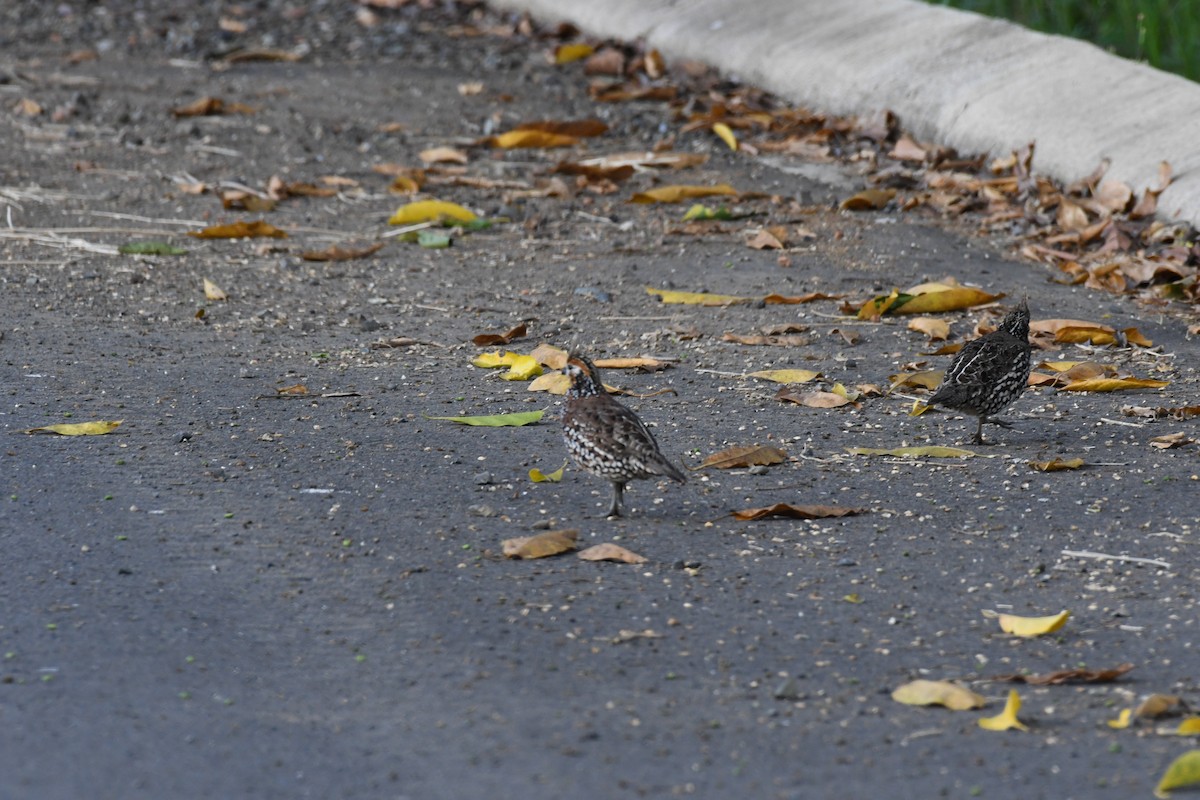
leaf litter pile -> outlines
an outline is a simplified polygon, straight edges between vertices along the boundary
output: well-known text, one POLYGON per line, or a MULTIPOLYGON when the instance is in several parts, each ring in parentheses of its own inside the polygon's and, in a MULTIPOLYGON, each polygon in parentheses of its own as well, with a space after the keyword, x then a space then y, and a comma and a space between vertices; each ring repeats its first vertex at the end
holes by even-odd
MULTIPOLYGON (((821 248, 847 254, 873 220, 903 217, 987 235, 1061 284, 1094 291, 1089 319, 1059 318, 1033 298, 1035 366, 1023 411, 1042 403, 1024 426, 1049 432, 1061 414, 1111 392, 1129 396, 1098 414, 1113 431, 1186 424, 1200 414, 1195 396, 1167 395, 1179 376, 1152 331, 1112 320, 1104 295, 1124 295, 1143 309, 1180 319, 1198 302, 1196 231, 1156 216, 1157 198, 1172 180, 1168 164, 1144 187, 1106 180, 1103 169, 1065 187, 1036 174, 1036 143, 1010 154, 966 155, 914 139, 889 112, 849 120, 793 107, 692 64, 667 64, 656 51, 584 39, 575 30, 463 10, 443 31, 450 38, 498 37, 507 51, 538 55, 533 71, 585 82, 587 101, 570 103, 564 118, 516 116, 508 88, 483 75, 452 87, 471 114, 447 114, 419 130, 390 117, 349 132, 331 124, 307 145, 333 138, 339 161, 249 159, 223 131, 279 130, 288 123, 281 84, 230 81, 224 95, 192 92, 152 110, 188 137, 187 155, 160 165, 168 201, 184 211, 124 219, 84 198, 80 224, 10 225, 0 241, 94 258, 136 277, 129 284, 171 296, 157 324, 296 335, 287 345, 316 372, 336 372, 349 384, 354 368, 454 376, 460 392, 444 398, 416 389, 389 413, 437 430, 443 442, 548 442, 519 466, 489 455, 492 470, 512 469, 512 494, 549 499, 563 527, 503 540, 499 554, 514 561, 560 558, 573 573, 650 567, 673 556, 665 537, 582 546, 599 526, 576 501, 587 478, 563 460, 551 408, 567 388, 559 370, 570 345, 588 347, 615 393, 637 401, 666 448, 678 455, 688 432, 673 418, 711 412, 718 433, 692 439, 682 458, 712 511, 705 521, 737 538, 748 564, 767 553, 826 558, 848 572, 868 560, 862 536, 891 534, 904 516, 936 536, 950 509, 907 496, 916 486, 842 495, 823 486, 847 475, 878 474, 881 480, 970 482, 976 464, 1002 455, 955 447, 954 433, 930 433, 922 404, 963 342, 992 329, 1018 290, 1001 277, 965 271, 906 280, 901 269, 836 281, 806 267, 821 248), (816 200, 769 182, 750 183, 745 166, 780 162, 850 167, 863 187, 816 200), (680 270, 644 277, 629 261, 692 246, 722 253, 724 270, 680 270), (318 308, 272 305, 273 289, 299 294, 300 286, 321 286, 318 308), (388 281, 393 269, 426 279, 411 293, 388 281), (715 410, 694 402, 701 383, 726 404, 715 410), (541 285, 508 268, 531 263, 550 278, 541 285), (609 259, 622 261, 623 276, 604 272, 609 259), (743 276, 742 264, 770 267, 743 276)), ((1000 680, 1026 683, 1021 692, 995 693, 982 669, 896 686, 899 703, 967 710, 995 706, 970 727, 1037 735, 1045 715, 1027 693, 1124 685, 1133 666, 1124 651, 1110 663, 1071 667, 1072 624, 1109 625, 1099 613, 1054 614, 1057 605, 1029 617, 1001 613, 996 631, 963 617, 936 623, 976 645, 999 640, 1009 648, 1000 680)), ((1093 443, 1041 448, 1005 464, 1005 489, 1116 474, 1117 464, 1093 443)), ((868 608, 881 603, 898 629, 921 611, 920 598, 876 597, 857 579, 843 601, 868 608)), ((78 113, 32 98, 18 106, 23 126, 55 136, 53 115, 78 113)), ((1184 429, 1139 441, 1147 453, 1174 458, 1195 442, 1184 429)), ((120 422, 99 422, 85 428, 49 424, 23 430, 69 436, 109 434, 120 422)), ((1124 726, 1132 737, 1159 733, 1130 695, 1124 726)), ((366 2, 356 24, 373 31, 395 11, 388 4, 366 2)), ((1106 581, 1122 555, 1075 550, 1106 581)), ((1121 514, 1099 497, 1072 522, 1083 526, 1121 514)), ((1190 763, 1185 756, 1161 778, 1161 791, 1187 785, 1190 763)), ((988 536, 987 512, 972 508, 958 526, 972 536, 988 536)), ((834 599, 806 577, 792 594, 819 606, 834 599)), ((79 161, 72 168, 85 177, 132 166, 79 161)), ((53 201, 12 189, 4 197, 32 205, 53 201)), ((876 652, 900 652, 899 634, 872 645, 876 652)), ((621 644, 662 635, 621 632, 621 644)), ((279 53, 267 59, 294 64, 303 54, 279 53)), ((236 74, 237 60, 220 62, 221 74, 236 74)), ((936 559, 937 544, 910 545, 936 559)), ((643 506, 657 490, 638 487, 643 506)), ((682 575, 703 572, 685 560, 682 575)), ((1035 597, 1034 582, 1014 580, 1035 597)))

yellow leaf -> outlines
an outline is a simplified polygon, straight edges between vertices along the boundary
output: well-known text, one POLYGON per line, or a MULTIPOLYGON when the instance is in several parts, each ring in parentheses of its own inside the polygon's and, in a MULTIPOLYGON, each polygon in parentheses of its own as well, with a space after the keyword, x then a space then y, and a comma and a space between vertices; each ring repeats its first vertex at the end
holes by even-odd
POLYGON ((1179 756, 1170 764, 1160 780, 1154 791, 1155 795, 1160 798, 1168 797, 1170 790, 1197 785, 1200 781, 1200 750, 1191 750, 1179 756))
POLYGON ((189 231, 188 235, 197 238, 206 239, 229 238, 254 238, 258 237, 275 238, 287 238, 287 232, 261 220, 254 221, 243 221, 227 224, 210 226, 199 231, 189 231))
POLYGON ((505 133, 490 137, 487 141, 493 147, 505 149, 540 148, 553 148, 574 146, 579 140, 574 136, 538 130, 513 130, 505 133))
POLYGON ((1068 459, 1055 458, 1049 461, 1040 462, 1034 461, 1028 462, 1028 466, 1035 470, 1045 472, 1059 471, 1079 469, 1085 465, 1084 459, 1077 457, 1068 459))
POLYGON ((204 278, 203 281, 204 294, 207 299, 213 301, 224 301, 228 299, 225 292, 209 279, 204 278))
POLYGON ((858 319, 877 319, 889 310, 900 300, 900 294, 897 289, 893 289, 889 295, 875 298, 864 303, 857 313, 858 319))
POLYGON ((427 416, 426 419, 449 421, 475 427, 517 427, 537 423, 544 415, 544 409, 532 412, 521 412, 491 415, 465 416, 427 416))
POLYGON ((892 309, 893 313, 904 314, 916 314, 939 313, 964 309, 991 302, 1004 296, 1001 294, 993 295, 973 287, 958 287, 939 291, 919 294, 906 302, 892 309))
POLYGON ((472 222, 476 220, 477 216, 465 208, 457 204, 445 201, 433 200, 423 200, 400 206, 387 222, 392 225, 404 225, 446 219, 451 219, 464 222, 472 222))
POLYGON ((1093 378, 1073 381, 1062 387, 1059 391, 1078 391, 1107 392, 1145 388, 1162 388, 1170 385, 1168 381, 1149 379, 1127 378, 1093 378))
POLYGON ((880 455, 907 458, 929 457, 934 458, 945 458, 972 457, 976 453, 964 449, 940 446, 909 446, 911 447, 885 448, 866 448, 858 447, 846 449, 851 455, 880 455))
POLYGON ((1020 637, 1031 638, 1054 632, 1061 629, 1070 616, 1070 611, 1064 610, 1058 614, 1049 616, 1037 617, 1025 617, 1008 614, 998 614, 998 622, 1003 631, 1020 637))
POLYGON ((952 710, 967 710, 981 707, 986 704, 985 698, 960 685, 948 681, 914 680, 895 689, 891 696, 895 701, 909 705, 941 705, 952 710))
POLYGON ((595 545, 577 553, 578 558, 589 561, 611 561, 630 564, 642 564, 647 562, 647 558, 613 543, 609 542, 595 545))
POLYGON ((1180 735, 1191 735, 1200 734, 1200 716, 1193 716, 1185 719, 1180 722, 1178 727, 1176 733, 1180 735))
POLYGON ((699 293, 656 289, 646 286, 646 293, 653 295, 657 295, 663 304, 686 304, 706 306, 722 306, 750 302, 751 298, 707 293, 699 293))
POLYGON ((687 185, 666 185, 633 195, 629 202, 642 204, 651 203, 677 203, 687 199, 715 196, 730 195, 736 196, 738 192, 731 186, 727 184, 718 184, 713 186, 687 185))
POLYGON ((1125 709, 1120 712, 1117 719, 1105 721, 1110 728, 1117 729, 1124 729, 1129 727, 1131 723, 1132 711, 1131 709, 1125 709))
POLYGON ((923 333, 932 341, 942 341, 948 338, 949 334, 949 325, 946 321, 928 317, 921 317, 912 320, 907 324, 908 329, 923 333))
POLYGON ((1000 731, 1015 729, 1024 731, 1028 730, 1027 726, 1019 721, 1017 716, 1021 706, 1021 701, 1017 690, 1010 690, 1005 707, 1001 713, 993 717, 978 719, 979 726, 987 730, 1000 731))
POLYGON ((914 417, 922 415, 932 407, 927 405, 918 399, 915 399, 911 408, 907 413, 908 416, 914 417))
MULTIPOLYGON (((790 401, 806 407, 817 408, 836 408, 848 405, 854 402, 844 394, 822 391, 811 391, 800 394, 791 392, 785 395, 777 394, 777 399, 790 401)), ((780 390, 783 392, 788 390, 780 390)))
POLYGON ((851 196, 840 203, 839 208, 843 210, 849 210, 856 211, 881 209, 896 196, 896 189, 866 189, 851 196))
POLYGON ((565 365, 568 358, 568 354, 566 350, 554 346, 546 343, 542 343, 535 347, 531 354, 540 363, 553 370, 560 370, 565 365))
POLYGON ((578 43, 560 45, 555 49, 554 58, 555 64, 561 65, 581 60, 590 56, 595 52, 595 48, 592 44, 578 43))
POLYGON ((550 473, 543 473, 540 469, 534 468, 529 471, 529 477, 532 482, 560 482, 563 476, 566 464, 565 460, 563 465, 556 470, 550 473))
POLYGON ((551 394, 560 396, 565 395, 568 390, 570 383, 570 378, 558 371, 553 371, 541 375, 535 378, 528 386, 528 391, 534 392, 539 391, 544 391, 551 394))
POLYGON ((799 384, 811 381, 821 376, 821 372, 799 369, 779 369, 775 370, 767 370, 751 373, 747 376, 785 384, 799 384))
POLYGON ((944 378, 945 370, 927 370, 911 373, 905 373, 889 376, 890 383, 888 392, 904 386, 934 390, 940 385, 944 378))
POLYGON ((856 593, 844 595, 842 599, 846 602, 854 604, 860 604, 864 602, 860 595, 856 593))
POLYGON ((27 429, 24 433, 52 433, 67 436, 100 435, 109 433, 121 425, 123 420, 116 421, 95 421, 83 423, 66 423, 27 429))
POLYGON ((738 151, 738 141, 735 135, 729 126, 724 123, 719 122, 712 125, 712 131, 733 151, 738 151))
POLYGON ((502 541, 502 553, 509 558, 534 559, 555 555, 575 549, 578 531, 573 529, 550 531, 530 537, 518 537, 502 541))
POLYGON ((505 380, 528 380, 543 373, 542 367, 533 356, 521 354, 511 351, 483 353, 475 357, 471 363, 475 366, 483 368, 509 367, 508 371, 500 377, 505 380))

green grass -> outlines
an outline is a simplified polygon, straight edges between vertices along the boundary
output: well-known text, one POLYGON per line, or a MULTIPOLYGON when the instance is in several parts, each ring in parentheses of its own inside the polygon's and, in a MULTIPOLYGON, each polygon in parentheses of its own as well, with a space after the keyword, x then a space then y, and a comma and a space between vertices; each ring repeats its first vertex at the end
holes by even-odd
POLYGON ((1036 30, 1086 40, 1125 58, 1146 62, 1157 68, 1200 81, 1200 48, 1195 46, 1200 39, 1200 3, 1195 0, 928 0, 935 3, 1009 19, 1036 30))

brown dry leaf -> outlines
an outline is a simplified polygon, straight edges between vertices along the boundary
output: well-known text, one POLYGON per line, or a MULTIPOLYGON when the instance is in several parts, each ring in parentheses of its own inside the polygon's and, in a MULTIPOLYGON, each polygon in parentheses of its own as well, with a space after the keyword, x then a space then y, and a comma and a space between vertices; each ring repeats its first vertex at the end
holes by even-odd
POLYGON ((894 147, 888 154, 890 158, 903 161, 924 162, 928 156, 928 151, 907 134, 902 134, 894 147))
POLYGON ((823 300, 838 300, 843 299, 846 295, 832 295, 821 292, 811 292, 803 295, 793 296, 787 296, 774 293, 763 297, 763 303, 767 305, 780 304, 787 305, 808 303, 823 300))
POLYGON ((1037 471, 1046 472, 1073 470, 1083 467, 1085 464, 1084 459, 1076 457, 1077 458, 1065 459, 1057 458, 1047 461, 1031 461, 1027 462, 1029 467, 1037 471))
POLYGON ((582 160, 578 162, 581 166, 605 169, 612 169, 628 166, 638 170, 652 168, 684 169, 704 165, 710 157, 705 153, 632 151, 619 153, 582 160))
POLYGON ((1129 218, 1134 220, 1152 216, 1156 213, 1158 196, 1170 185, 1172 178, 1172 171, 1168 162, 1164 161, 1159 164, 1159 184, 1155 188, 1147 187, 1143 195, 1134 208, 1129 214, 1129 218))
POLYGON ((1123 182, 1112 180, 1104 180, 1093 194, 1094 199, 1111 213, 1123 213, 1128 209, 1133 200, 1133 192, 1130 186, 1123 182))
POLYGON ((584 64, 584 73, 590 75, 607 75, 620 76, 625 73, 625 57, 619 50, 612 48, 604 48, 587 57, 584 64))
POLYGON ((666 72, 666 67, 665 60, 661 54, 657 49, 653 49, 645 54, 643 61, 643 68, 649 78, 656 80, 664 76, 666 72))
POLYGON ((1154 693, 1147 697, 1133 712, 1133 717, 1152 719, 1170 715, 1174 715, 1186 712, 1189 708, 1180 696, 1154 693))
POLYGON ((822 505, 795 505, 787 503, 777 503, 771 506, 739 510, 731 512, 734 518, 743 521, 751 521, 774 517, 806 519, 817 519, 841 517, 866 513, 867 509, 822 505))
POLYGON ((763 370, 748 374, 747 376, 784 384, 799 384, 806 383, 822 376, 818 371, 799 369, 777 369, 773 370, 763 370))
POLYGON ((231 64, 253 62, 297 62, 303 59, 303 54, 272 48, 246 48, 230 54, 221 59, 225 63, 231 64))
POLYGON ((304 396, 309 394, 307 387, 303 384, 296 384, 288 386, 276 388, 277 394, 287 396, 304 396))
POLYGON ((14 113, 29 117, 35 117, 41 115, 44 111, 43 106, 30 98, 24 97, 19 100, 13 107, 14 113))
POLYGON ((842 201, 839 205, 840 210, 858 211, 883 209, 898 193, 893 189, 865 189, 842 201))
POLYGON ((1061 685, 1069 683, 1107 683, 1112 682, 1134 669, 1135 665, 1131 663, 1122 663, 1116 667, 1102 670, 1091 670, 1082 668, 1064 669, 1040 675, 1009 674, 993 676, 990 680, 1000 682, 1021 682, 1030 685, 1061 685))
POLYGON ((631 197, 629 202, 638 204, 657 203, 677 203, 687 199, 715 196, 735 196, 739 193, 731 186, 727 184, 718 184, 713 186, 687 185, 665 185, 635 194, 631 197))
POLYGON ((1074 381, 1060 388, 1060 391, 1076 391, 1107 392, 1146 388, 1155 389, 1166 387, 1170 381, 1149 379, 1127 378, 1095 378, 1074 381))
POLYGON ((548 531, 531 537, 517 537, 502 541, 502 553, 509 558, 533 559, 551 556, 574 550, 579 531, 574 529, 548 531))
POLYGON ((206 298, 211 301, 224 301, 228 299, 227 294, 213 282, 207 278, 203 278, 203 290, 206 298))
POLYGON ((929 317, 921 317, 910 320, 906 328, 926 334, 931 341, 943 341, 947 339, 949 335, 949 324, 943 320, 929 317))
POLYGON ((550 120, 530 121, 516 126, 515 131, 537 131, 579 138, 588 138, 602 135, 609 130, 609 126, 601 120, 594 118, 589 119, 560 121, 550 120))
POLYGON ((706 468, 726 469, 762 465, 772 465, 784 462, 787 457, 787 452, 774 446, 751 445, 749 446, 734 446, 713 454, 705 458, 701 464, 687 469, 694 471, 706 468))
POLYGON ((424 150, 419 153, 419 158, 427 164, 440 163, 466 164, 470 157, 464 152, 448 146, 441 146, 424 150))
POLYGON ((807 407, 818 408, 835 408, 847 405, 858 405, 848 396, 834 392, 818 391, 801 392, 783 386, 775 395, 776 400, 790 402, 807 407))
POLYGON ((762 229, 753 237, 747 241, 747 246, 753 249, 761 250, 766 249, 785 249, 785 242, 769 229, 762 229))
POLYGON ((608 181, 618 182, 625 180, 634 174, 635 168, 628 164, 611 167, 607 167, 568 162, 561 162, 553 169, 553 173, 581 176, 590 182, 597 183, 608 181))
POLYGON ((601 102, 653 101, 674 101, 678 95, 678 87, 667 85, 644 85, 637 83, 628 83, 620 85, 605 87, 593 86, 589 88, 589 92, 596 101, 601 102))
POLYGON ((669 361, 647 357, 614 357, 610 358, 598 358, 593 360, 596 367, 607 369, 635 369, 645 372, 658 372, 669 368, 673 365, 669 361))
POLYGON ((927 446, 912 446, 892 448, 868 448, 860 447, 846 448, 847 452, 853 455, 884 456, 903 458, 960 458, 975 457, 975 453, 966 449, 932 445, 927 446))
POLYGON ((552 370, 561 370, 565 365, 569 356, 567 351, 546 343, 541 343, 534 348, 530 355, 537 361, 552 370))
POLYGON ((254 221, 241 221, 229 224, 209 226, 199 231, 190 231, 186 234, 196 238, 207 239, 236 238, 284 238, 288 236, 286 232, 261 220, 254 221))
POLYGON ((241 190, 224 190, 220 194, 223 208, 229 210, 239 209, 257 213, 269 212, 274 209, 277 204, 277 200, 241 190))
POLYGON ((805 346, 811 342, 811 338, 803 335, 760 335, 756 334, 744 335, 727 332, 722 336, 722 340, 739 344, 751 346, 785 346, 794 347, 805 346))
POLYGON ((610 561, 629 564, 645 564, 648 559, 614 543, 601 543, 580 551, 577 555, 579 559, 590 561, 610 561))
POLYGON ((277 191, 281 197, 297 196, 304 197, 335 197, 338 193, 338 189, 329 186, 325 187, 321 187, 305 182, 282 182, 277 191))
POLYGON ((204 96, 190 103, 172 109, 171 113, 176 117, 207 116, 225 114, 254 114, 258 109, 239 103, 228 103, 216 97, 204 96))
POLYGON ((1200 406, 1178 407, 1169 408, 1165 407, 1157 407, 1123 406, 1121 410, 1124 415, 1131 416, 1153 418, 1169 418, 1182 420, 1200 416, 1200 406))
POLYGON ((1089 220, 1086 212, 1082 206, 1062 196, 1060 200, 1056 219, 1058 224, 1063 230, 1072 231, 1082 230, 1088 226, 1089 220))
POLYGON ((498 334, 482 334, 475 336, 471 342, 477 346, 489 346, 506 345, 516 339, 524 337, 527 333, 527 327, 526 323, 522 322, 504 333, 498 334))
POLYGON ((830 335, 837 335, 841 337, 847 346, 854 346, 861 340, 861 333, 852 329, 846 330, 835 328, 830 330, 830 335))
POLYGON ((305 251, 301 252, 301 258, 308 261, 329 262, 352 260, 369 256, 380 250, 385 244, 380 242, 359 248, 344 248, 338 245, 333 245, 323 250, 315 251, 305 251))
POLYGON ((987 702, 984 697, 958 684, 947 681, 915 680, 896 688, 891 695, 895 701, 909 705, 941 705, 952 710, 962 711, 983 707, 987 702))
POLYGON ((1159 449, 1169 449, 1186 445, 1195 442, 1184 431, 1179 431, 1174 433, 1155 437, 1150 440, 1150 446, 1159 449))

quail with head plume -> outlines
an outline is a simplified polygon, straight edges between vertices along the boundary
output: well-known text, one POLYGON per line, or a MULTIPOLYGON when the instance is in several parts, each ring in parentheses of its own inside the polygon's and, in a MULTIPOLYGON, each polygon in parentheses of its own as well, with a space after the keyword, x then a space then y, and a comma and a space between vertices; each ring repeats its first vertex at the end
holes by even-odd
POLYGON ((977 418, 978 424, 973 440, 977 444, 987 444, 982 435, 983 424, 991 423, 1010 429, 1011 423, 991 418, 1019 397, 1026 388, 1031 368, 1031 348, 1028 340, 1030 317, 1027 303, 1025 299, 1003 319, 995 331, 965 343, 947 370, 941 384, 926 403, 959 411, 977 418))
POLYGON ((606 392, 596 367, 586 358, 572 354, 561 371, 571 379, 562 420, 564 442, 572 458, 581 469, 608 480, 613 486, 612 502, 607 516, 621 516, 624 486, 631 480, 663 476, 681 483, 687 482, 684 474, 663 456, 653 435, 635 413, 615 400, 606 392))

